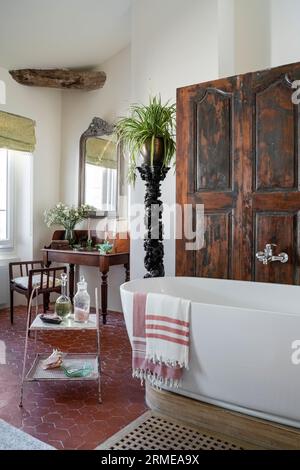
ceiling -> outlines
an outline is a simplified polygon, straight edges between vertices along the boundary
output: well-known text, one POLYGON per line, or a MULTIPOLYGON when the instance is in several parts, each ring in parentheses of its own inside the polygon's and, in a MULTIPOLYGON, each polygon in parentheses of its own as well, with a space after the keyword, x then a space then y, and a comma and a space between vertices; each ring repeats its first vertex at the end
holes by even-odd
POLYGON ((25 68, 41 68, 66 67, 71 68, 92 67, 100 64, 128 45, 130 41, 130 9, 132 0, 0 0, 0 66, 8 69, 25 68))

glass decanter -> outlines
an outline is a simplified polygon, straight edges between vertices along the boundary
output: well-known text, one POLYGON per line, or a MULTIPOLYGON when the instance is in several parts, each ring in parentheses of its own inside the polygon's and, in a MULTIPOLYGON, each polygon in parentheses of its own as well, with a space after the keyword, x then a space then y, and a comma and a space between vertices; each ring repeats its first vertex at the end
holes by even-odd
POLYGON ((70 299, 67 295, 67 274, 62 272, 61 277, 61 294, 57 299, 55 305, 55 313, 63 319, 65 319, 69 317, 69 316, 72 312, 72 305, 70 299))
POLYGON ((83 323, 87 323, 89 319, 90 307, 90 296, 87 291, 87 283, 82 275, 80 278, 80 282, 77 283, 77 291, 74 297, 74 321, 83 323))

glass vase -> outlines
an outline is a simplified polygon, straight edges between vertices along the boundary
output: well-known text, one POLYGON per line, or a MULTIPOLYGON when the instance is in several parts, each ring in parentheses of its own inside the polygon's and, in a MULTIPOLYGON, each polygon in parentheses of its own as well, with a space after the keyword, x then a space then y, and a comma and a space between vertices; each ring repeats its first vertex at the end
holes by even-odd
POLYGON ((71 247, 75 243, 74 228, 71 228, 67 227, 69 228, 65 228, 65 234, 64 236, 65 240, 68 240, 71 247))

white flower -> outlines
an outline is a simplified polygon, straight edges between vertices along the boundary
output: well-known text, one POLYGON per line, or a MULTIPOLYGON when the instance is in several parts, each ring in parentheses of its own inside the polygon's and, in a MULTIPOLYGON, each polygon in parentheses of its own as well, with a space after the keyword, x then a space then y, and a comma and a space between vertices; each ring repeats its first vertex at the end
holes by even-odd
POLYGON ((49 227, 53 225, 61 225, 67 227, 73 225, 87 217, 90 211, 95 209, 87 204, 82 204, 80 207, 68 206, 60 202, 52 208, 44 211, 44 219, 47 226, 49 227))

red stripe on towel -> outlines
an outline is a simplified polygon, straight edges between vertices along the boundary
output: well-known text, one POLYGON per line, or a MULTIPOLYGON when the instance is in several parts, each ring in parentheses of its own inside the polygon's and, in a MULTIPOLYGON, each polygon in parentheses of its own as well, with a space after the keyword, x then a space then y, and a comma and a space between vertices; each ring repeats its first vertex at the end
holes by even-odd
POLYGON ((149 338, 156 338, 176 343, 187 346, 189 345, 189 341, 186 341, 182 339, 179 339, 164 335, 160 334, 150 333, 146 333, 146 337, 149 338))
POLYGON ((176 334, 181 335, 187 337, 189 337, 189 332, 182 330, 170 327, 164 325, 160 325, 146 324, 146 330, 148 329, 157 330, 161 330, 176 334))
POLYGON ((144 337, 145 323, 145 315, 146 301, 147 295, 143 293, 134 293, 133 310, 133 336, 138 337, 144 337))
POLYGON ((148 373, 162 377, 166 379, 180 380, 182 376, 182 368, 179 366, 171 367, 171 366, 159 363, 155 363, 151 361, 141 357, 133 356, 133 369, 141 369, 148 373))
POLYGON ((146 320, 153 320, 162 321, 179 325, 189 328, 189 323, 182 320, 175 319, 167 316, 162 316, 156 315, 148 314, 145 316, 146 320))

